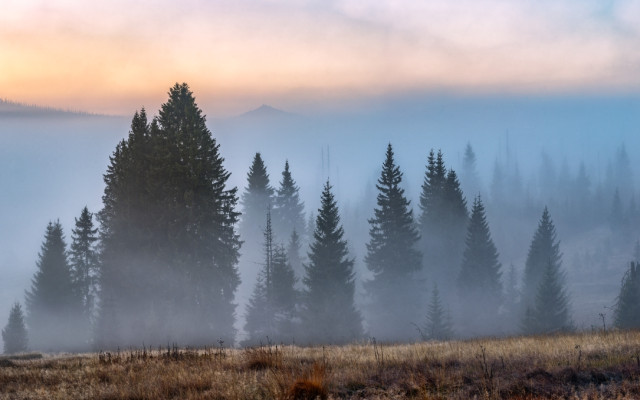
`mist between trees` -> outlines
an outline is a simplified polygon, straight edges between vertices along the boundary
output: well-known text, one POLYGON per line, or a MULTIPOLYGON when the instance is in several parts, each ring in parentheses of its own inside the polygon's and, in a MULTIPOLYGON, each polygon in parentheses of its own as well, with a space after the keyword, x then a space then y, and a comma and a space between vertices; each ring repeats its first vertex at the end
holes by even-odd
POLYGON ((567 166, 556 172, 553 161, 544 161, 537 185, 526 184, 516 159, 496 160, 490 184, 485 185, 476 169, 476 156, 470 143, 466 145, 460 174, 450 167, 437 147, 424 153, 423 185, 410 191, 419 194, 413 202, 405 192, 407 184, 391 143, 379 152, 380 167, 372 196, 346 210, 342 209, 330 179, 324 182, 318 210, 308 210, 295 179, 295 168, 286 161, 279 179, 272 180, 260 152, 255 153, 242 194, 230 185, 221 150, 187 84, 175 84, 157 116, 149 120, 144 108, 134 114, 129 135, 116 146, 104 177, 103 208, 93 213, 83 208, 71 231, 69 247, 60 222, 48 223, 32 283, 25 296, 25 312, 15 303, 3 333, 5 352, 33 350, 70 351, 176 343, 186 346, 274 343, 339 344, 374 337, 379 341, 441 340, 491 335, 548 333, 593 328, 574 312, 589 302, 599 302, 594 310, 606 330, 608 321, 620 328, 640 327, 640 287, 637 270, 640 248, 636 243, 640 213, 635 203, 632 167, 624 145, 620 147, 603 180, 593 185, 584 163, 571 175, 567 166), (618 263, 616 289, 577 295, 569 288, 585 287, 612 271, 606 269, 612 259, 618 263), (567 269, 559 236, 581 244, 589 231, 596 240, 588 251, 575 251, 567 269), (237 293, 242 276, 249 277, 253 292, 239 305, 237 293), (513 260, 505 265, 498 242, 513 260), (509 236, 509 232, 527 232, 526 237, 509 236), (516 260, 517 248, 524 256, 516 260), (554 217, 562 228, 557 232, 554 217))

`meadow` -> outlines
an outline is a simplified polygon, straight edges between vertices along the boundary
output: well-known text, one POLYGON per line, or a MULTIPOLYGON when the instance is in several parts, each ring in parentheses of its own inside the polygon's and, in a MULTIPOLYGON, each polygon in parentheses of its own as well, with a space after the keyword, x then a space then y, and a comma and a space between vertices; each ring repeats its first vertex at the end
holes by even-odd
POLYGON ((546 336, 479 339, 460 341, 381 344, 373 340, 348 345, 305 347, 286 345, 270 345, 241 349, 225 348, 219 345, 201 350, 176 347, 131 349, 83 354, 32 354, 0 357, 0 399, 316 399, 402 399, 561 399, 640 399, 640 331, 612 331, 546 336))

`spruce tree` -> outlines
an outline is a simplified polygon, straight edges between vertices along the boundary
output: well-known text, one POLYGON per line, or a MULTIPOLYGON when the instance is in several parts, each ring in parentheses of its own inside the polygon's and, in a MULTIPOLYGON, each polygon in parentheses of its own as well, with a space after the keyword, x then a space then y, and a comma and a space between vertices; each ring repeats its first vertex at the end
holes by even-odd
POLYGON ((255 344, 268 341, 282 342, 295 336, 294 327, 295 308, 299 296, 294 288, 296 281, 293 271, 288 262, 284 248, 274 245, 270 211, 267 215, 266 227, 264 231, 264 264, 258 276, 252 296, 247 306, 246 323, 244 327, 250 337, 243 343, 248 344, 255 344))
POLYGON ((96 245, 98 239, 97 234, 98 230, 93 226, 93 214, 89 212, 88 208, 84 206, 79 219, 75 218, 75 227, 72 231, 72 241, 69 254, 72 280, 74 289, 81 302, 86 326, 87 341, 90 328, 91 319, 93 318, 96 304, 96 299, 98 264, 98 255, 96 245))
POLYGON ((304 209, 304 205, 300 199, 299 193, 299 189, 292 177, 290 170, 288 161, 286 161, 281 180, 274 199, 274 232, 276 237, 285 238, 289 237, 293 231, 300 232, 304 232, 305 224, 304 209))
POLYGON ((491 237, 489 227, 486 219, 485 210, 481 199, 478 195, 474 201, 466 238, 462 264, 458 278, 458 288, 462 302, 461 306, 461 316, 464 323, 469 325, 470 329, 477 328, 482 324, 486 325, 480 329, 485 333, 495 325, 499 308, 502 302, 501 265, 498 259, 498 253, 491 237))
POLYGON ((620 329, 635 329, 640 328, 640 266, 637 261, 631 263, 622 280, 620 291, 616 303, 614 322, 615 326, 620 329))
POLYGON ((240 234, 245 244, 243 253, 249 255, 249 257, 255 257, 259 252, 258 244, 261 243, 261 238, 263 230, 264 216, 268 209, 272 208, 274 201, 274 189, 271 187, 267 170, 260 153, 256 153, 247 175, 247 185, 241 199, 243 210, 240 227, 240 234))
POLYGON ((48 224, 37 264, 37 270, 31 282, 31 287, 26 293, 27 322, 30 333, 30 341, 33 348, 41 350, 80 350, 83 346, 79 339, 77 328, 81 320, 82 309, 80 299, 74 291, 70 268, 68 262, 62 226, 57 222, 48 224))
POLYGON ((348 257, 347 241, 343 239, 344 232, 340 222, 338 207, 328 180, 322 192, 321 203, 316 220, 313 238, 308 256, 309 262, 305 267, 306 273, 303 281, 306 287, 302 320, 306 332, 305 339, 313 343, 345 343, 360 338, 362 334, 361 316, 354 304, 355 281, 353 269, 354 260, 348 257))
POLYGON ((537 229, 534 235, 528 251, 523 278, 521 303, 523 311, 534 306, 537 291, 548 264, 550 263, 558 271, 561 267, 561 256, 556 235, 555 227, 549 213, 548 209, 545 207, 537 229))
POLYGON ((27 332, 24 319, 24 315, 20 303, 16 302, 12 307, 9 316, 8 322, 2 331, 2 336, 4 344, 4 354, 12 354, 27 351, 28 339, 27 332))
POLYGON ((465 230, 468 218, 465 202, 456 173, 452 170, 447 172, 441 150, 437 155, 431 150, 420 197, 420 204, 421 213, 419 221, 421 239, 420 245, 423 255, 423 263, 427 277, 435 281, 449 296, 455 287, 455 282, 462 257, 465 230))
POLYGON ((523 329, 526 334, 542 334, 574 330, 569 313, 569 301, 568 296, 564 287, 564 275, 556 265, 554 265, 550 260, 547 264, 537 290, 535 300, 532 307, 527 308, 523 322, 523 329))
POLYGON ((295 338, 298 333, 298 326, 299 322, 297 314, 297 308, 300 298, 300 294, 296 288, 297 280, 293 269, 287 257, 287 253, 285 249, 282 245, 278 245, 274 248, 272 263, 272 271, 273 303, 275 311, 274 319, 276 331, 276 335, 275 339, 281 342, 288 342, 295 338))
POLYGON ((377 206, 374 210, 374 217, 369 220, 370 227, 365 260, 368 268, 374 275, 372 280, 366 283, 366 288, 371 300, 369 316, 370 334, 381 340, 392 340, 409 339, 410 324, 419 318, 420 289, 415 284, 415 273, 421 269, 422 255, 416 248, 419 236, 413 216, 413 212, 401 186, 403 176, 395 162, 391 143, 387 148, 385 160, 376 187, 379 192, 377 196, 377 206))
POLYGON ((275 310, 273 300, 273 282, 272 275, 273 253, 273 236, 270 211, 267 212, 266 226, 263 233, 264 239, 264 262, 263 267, 258 275, 252 296, 247 306, 246 322, 245 329, 249 335, 249 337, 245 344, 254 344, 274 338, 275 332, 274 320, 275 318, 275 310))
POLYGON ((164 344, 169 340, 191 345, 210 343, 213 336, 231 342, 235 332, 233 328, 235 308, 233 301, 239 278, 237 269, 240 241, 234 227, 240 215, 235 210, 237 202, 236 189, 226 187, 230 174, 224 168, 218 145, 206 126, 206 120, 187 84, 177 84, 169 90, 169 99, 161 107, 158 117, 148 123, 144 110, 134 115, 129 136, 117 146, 105 176, 104 208, 99 214, 102 250, 100 278, 101 294, 100 316, 96 341, 100 347, 131 344, 136 346, 142 341, 149 344, 164 344))
POLYGON ((437 285, 434 283, 431 299, 427 311, 425 324, 421 332, 423 340, 450 340, 453 336, 453 330, 450 316, 445 311, 441 301, 437 285))

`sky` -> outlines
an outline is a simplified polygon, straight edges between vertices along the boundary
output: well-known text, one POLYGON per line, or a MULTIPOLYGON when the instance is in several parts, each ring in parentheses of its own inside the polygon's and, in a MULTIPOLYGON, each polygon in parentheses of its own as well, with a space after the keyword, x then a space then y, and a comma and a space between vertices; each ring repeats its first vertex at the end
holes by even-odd
POLYGON ((640 89, 640 0, 460 0, 456 1, 274 0, 158 0, 89 2, 80 0, 2 0, 0 19, 0 98, 27 103, 100 113, 128 115, 142 106, 156 110, 173 82, 188 82, 201 103, 215 116, 228 116, 266 104, 297 112, 340 106, 364 99, 399 95, 408 92, 505 93, 528 94, 569 93, 637 93, 640 89))

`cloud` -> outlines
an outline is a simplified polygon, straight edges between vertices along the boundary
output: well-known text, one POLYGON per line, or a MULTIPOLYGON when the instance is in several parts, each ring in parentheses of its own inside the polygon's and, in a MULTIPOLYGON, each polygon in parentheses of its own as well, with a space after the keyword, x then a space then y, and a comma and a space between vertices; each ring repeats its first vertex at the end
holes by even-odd
POLYGON ((271 0, 219 1, 190 0, 178 3, 166 0, 132 2, 121 0, 106 2, 9 0, 8 12, 0 16, 0 49, 5 58, 0 64, 0 82, 6 97, 33 98, 45 96, 97 104, 110 98, 143 97, 163 90, 176 81, 189 81, 210 98, 236 97, 240 94, 283 98, 293 93, 311 96, 332 93, 378 94, 413 89, 489 90, 494 91, 640 90, 639 62, 639 1, 624 0, 611 2, 566 0, 535 2, 530 0, 390 1, 336 0, 324 2, 316 1, 271 0), (85 93, 88 86, 95 89, 92 94, 85 93))

